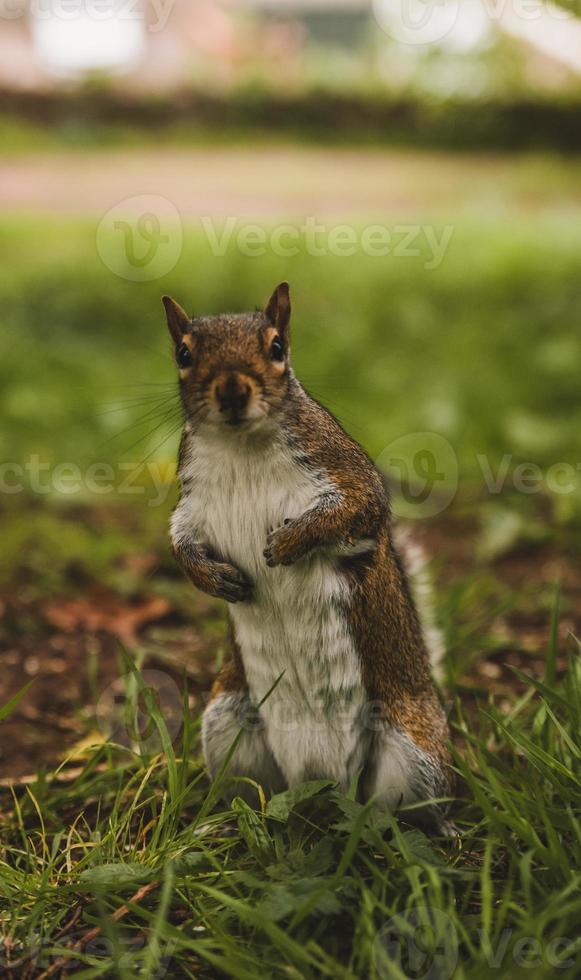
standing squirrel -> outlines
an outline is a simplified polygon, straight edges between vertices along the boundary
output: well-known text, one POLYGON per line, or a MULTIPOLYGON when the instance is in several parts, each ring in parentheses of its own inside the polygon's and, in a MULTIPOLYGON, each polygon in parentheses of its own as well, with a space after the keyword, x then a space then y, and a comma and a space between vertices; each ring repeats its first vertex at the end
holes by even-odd
MULTIPOLYGON (((448 795, 451 786, 445 715, 432 684, 428 643, 416 609, 406 570, 395 543, 387 493, 381 476, 361 447, 343 430, 337 420, 305 391, 294 375, 289 360, 290 301, 288 283, 279 284, 263 312, 190 318, 173 299, 163 298, 178 369, 185 420, 179 455, 181 497, 170 522, 174 556, 197 589, 230 602, 232 655, 215 682, 202 721, 203 748, 209 772, 215 778, 238 737, 226 775, 250 778, 275 793, 306 780, 329 778, 346 791, 358 773, 360 798, 375 798, 387 808, 448 795)), ((241 796, 253 792, 249 784, 227 780, 241 796)), ((427 810, 439 828, 445 825, 436 805, 427 810)))

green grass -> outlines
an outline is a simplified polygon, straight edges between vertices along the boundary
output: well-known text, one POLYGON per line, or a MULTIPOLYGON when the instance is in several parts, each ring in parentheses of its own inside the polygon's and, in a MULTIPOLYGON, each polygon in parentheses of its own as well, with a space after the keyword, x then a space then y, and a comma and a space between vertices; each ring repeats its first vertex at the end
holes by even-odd
MULTIPOLYGON (((456 736, 456 758, 465 798, 455 805, 455 819, 463 837, 458 841, 431 839, 407 823, 405 813, 397 820, 339 795, 331 784, 309 783, 266 801, 256 792, 256 810, 237 799, 224 811, 215 788, 210 792, 195 746, 196 727, 186 711, 181 737, 173 746, 155 702, 144 700, 159 734, 160 754, 117 749, 110 743, 91 750, 74 782, 60 783, 58 775, 44 776, 4 801, 0 871, 3 930, 10 936, 12 960, 24 959, 18 969, 47 969, 64 957, 75 977, 193 976, 344 978, 529 976, 579 976, 581 949, 578 926, 581 913, 581 790, 579 780, 581 709, 578 645, 572 638, 569 671, 561 682, 553 680, 554 637, 548 650, 545 681, 527 680, 527 691, 505 712, 490 700, 468 724, 457 701, 451 716, 456 736)), ((126 696, 137 697, 139 681, 126 696)))

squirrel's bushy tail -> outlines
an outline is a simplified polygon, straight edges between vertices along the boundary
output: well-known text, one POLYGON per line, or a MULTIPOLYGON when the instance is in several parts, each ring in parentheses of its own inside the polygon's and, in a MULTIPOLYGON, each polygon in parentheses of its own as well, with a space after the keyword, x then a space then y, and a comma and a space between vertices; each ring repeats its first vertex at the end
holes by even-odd
POLYGON ((427 557, 423 548, 414 538, 410 530, 405 526, 394 523, 393 530, 394 543, 401 557, 420 619, 429 653, 432 675, 437 684, 441 685, 445 677, 444 661, 445 651, 444 637, 436 619, 433 586, 427 557))

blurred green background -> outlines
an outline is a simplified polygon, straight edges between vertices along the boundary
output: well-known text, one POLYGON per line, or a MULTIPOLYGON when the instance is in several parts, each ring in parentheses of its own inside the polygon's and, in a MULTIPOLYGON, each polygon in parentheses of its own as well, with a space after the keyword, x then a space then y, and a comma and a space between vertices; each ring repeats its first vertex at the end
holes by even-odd
MULTIPOLYGON (((152 282, 132 282, 113 273, 97 253, 95 227, 90 221, 41 218, 4 219, 0 231, 4 271, 0 293, 3 323, 0 356, 3 453, 7 461, 22 461, 34 453, 53 466, 61 462, 173 460, 178 439, 169 411, 174 401, 174 367, 160 303, 161 293, 170 292, 193 313, 247 310, 263 303, 276 282, 287 277, 294 292, 293 356, 296 372, 312 393, 326 403, 375 457, 396 437, 419 431, 436 431, 450 441, 458 457, 461 481, 483 478, 479 455, 486 455, 494 471, 508 452, 512 469, 520 463, 572 465, 579 478, 581 427, 579 377, 581 338, 577 325, 581 293, 579 270, 581 230, 569 217, 525 214, 501 220, 448 219, 451 238, 438 268, 426 268, 433 256, 415 219, 414 256, 310 255, 303 242, 296 257, 244 256, 233 241, 223 256, 215 255, 198 221, 185 223, 183 250, 172 272, 152 282)), ((567 494, 571 512, 578 510, 579 492, 567 494)), ((367 226, 355 220, 348 225, 359 237, 367 226)), ((444 223, 428 219, 439 239, 444 223)), ((272 225, 261 222, 268 236, 272 225)))
MULTIPOLYGON (((89 221, 3 220, 1 232, 4 271, 1 294, 3 324, 0 359, 4 451, 7 459, 20 460, 36 452, 51 462, 108 460, 126 456, 131 443, 142 436, 140 447, 131 458, 173 456, 178 436, 155 448, 167 431, 122 431, 147 413, 153 385, 174 382, 175 372, 159 297, 170 292, 193 314, 254 309, 281 278, 289 278, 293 292, 293 361, 298 376, 350 426, 373 456, 397 436, 426 429, 439 432, 454 444, 464 479, 475 479, 480 469, 476 454, 487 454, 493 467, 509 452, 515 463, 536 462, 545 468, 562 461, 575 462, 581 450, 581 406, 579 396, 581 337, 577 324, 581 297, 579 269, 581 230, 568 219, 524 216, 509 221, 453 221, 453 235, 439 268, 425 269, 432 257, 424 241, 416 241, 421 254, 409 257, 311 256, 303 248, 293 258, 241 256, 235 244, 222 256, 215 256, 197 222, 185 225, 185 244, 175 270, 154 282, 134 283, 112 274, 96 253, 95 230, 89 221)), ((160 420, 171 400, 164 390, 157 398, 160 420)))

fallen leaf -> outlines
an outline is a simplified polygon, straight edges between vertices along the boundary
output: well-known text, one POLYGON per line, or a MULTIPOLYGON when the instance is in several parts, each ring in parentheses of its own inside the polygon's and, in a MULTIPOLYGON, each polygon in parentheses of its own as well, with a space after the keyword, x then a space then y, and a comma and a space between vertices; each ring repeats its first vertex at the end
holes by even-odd
POLYGON ((120 559, 119 564, 124 570, 135 575, 145 575, 151 572, 159 562, 159 556, 155 553, 140 553, 134 553, 126 554, 120 559))
POLYGON ((106 740, 102 732, 98 731, 93 731, 75 743, 72 747, 66 751, 65 756, 66 760, 76 760, 84 758, 90 755, 90 750, 96 746, 103 744, 106 740))
POLYGON ((103 631, 115 635, 128 646, 135 644, 138 631, 147 624, 164 618, 170 610, 170 602, 159 596, 152 596, 131 602, 113 594, 99 590, 95 590, 84 598, 53 601, 43 606, 43 615, 51 625, 65 632, 84 630, 91 632, 103 631))

